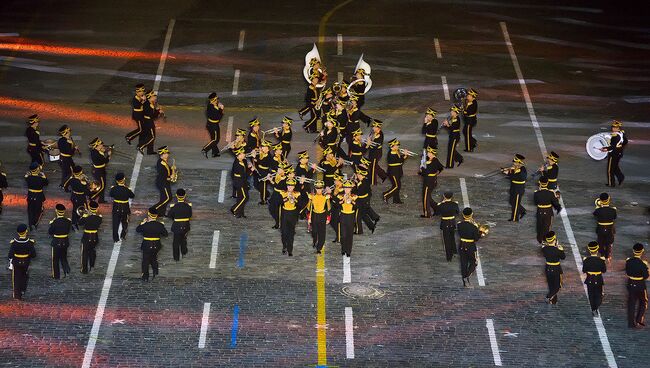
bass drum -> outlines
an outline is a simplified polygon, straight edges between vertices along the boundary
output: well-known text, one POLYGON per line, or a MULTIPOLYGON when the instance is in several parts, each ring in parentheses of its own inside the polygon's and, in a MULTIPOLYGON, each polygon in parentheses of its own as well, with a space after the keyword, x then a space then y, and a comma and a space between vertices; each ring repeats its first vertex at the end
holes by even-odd
POLYGON ((611 137, 611 133, 598 133, 589 137, 586 143, 586 150, 588 154, 592 159, 597 160, 604 160, 607 156, 608 152, 604 152, 600 150, 601 148, 608 147, 610 143, 611 137))

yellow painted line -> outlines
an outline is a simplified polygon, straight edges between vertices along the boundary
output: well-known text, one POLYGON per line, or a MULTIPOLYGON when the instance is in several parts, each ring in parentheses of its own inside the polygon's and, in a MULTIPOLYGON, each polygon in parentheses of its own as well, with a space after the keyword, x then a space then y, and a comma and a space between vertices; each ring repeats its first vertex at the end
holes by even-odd
POLYGON ((323 367, 327 366, 326 317, 325 283, 325 262, 324 258, 325 250, 323 247, 322 254, 317 255, 316 268, 317 308, 317 335, 318 367, 323 367))
POLYGON ((318 40, 319 44, 319 51, 323 52, 322 51, 323 46, 325 38, 325 33, 326 25, 330 17, 339 9, 352 2, 354 0, 346 0, 333 8, 324 15, 321 19, 319 25, 319 36, 318 40))

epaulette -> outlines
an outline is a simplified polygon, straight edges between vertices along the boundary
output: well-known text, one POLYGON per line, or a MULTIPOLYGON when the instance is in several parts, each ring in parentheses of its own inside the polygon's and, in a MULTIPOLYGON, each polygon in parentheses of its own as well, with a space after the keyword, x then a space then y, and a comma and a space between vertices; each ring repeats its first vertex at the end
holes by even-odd
POLYGON ((643 263, 647 266, 648 266, 648 262, 644 260, 642 260, 643 263))
POLYGON ((116 186, 114 185, 109 188, 112 189, 116 186))
POLYGON ((174 207, 175 205, 176 204, 171 204, 170 207, 170 209, 174 207))
POLYGON ((98 217, 102 218, 103 216, 101 214, 97 214, 98 217))
POLYGON ((625 259, 627 260, 626 261, 630 260, 630 257, 629 257, 625 259))
POLYGON ((604 261, 606 261, 606 258, 601 256, 602 257, 598 257, 604 261))
POLYGON ((193 204, 188 202, 187 204, 191 207, 192 205, 193 204))
POLYGON ((15 241, 15 239, 12 239, 10 242, 10 244, 13 244, 15 241))
POLYGON ((55 218, 53 219, 48 223, 51 224, 57 219, 55 218))

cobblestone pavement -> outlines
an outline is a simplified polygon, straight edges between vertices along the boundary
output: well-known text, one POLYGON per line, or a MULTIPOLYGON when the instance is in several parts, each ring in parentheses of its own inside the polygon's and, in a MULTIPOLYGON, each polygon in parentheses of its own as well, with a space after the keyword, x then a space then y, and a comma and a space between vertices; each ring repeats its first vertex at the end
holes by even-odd
MULTIPOLYGON (((157 145, 169 144, 181 173, 177 186, 186 188, 195 211, 187 256, 176 264, 171 256, 171 238, 163 241, 160 276, 148 283, 140 282, 140 239, 133 230, 158 195, 154 185, 155 157, 144 157, 138 179, 129 235, 121 246, 92 359, 92 367, 299 367, 319 365, 318 328, 326 330, 326 365, 342 367, 486 367, 498 364, 514 367, 610 367, 588 305, 563 221, 556 216, 554 228, 568 251, 558 306, 544 304, 546 289, 542 259, 534 237, 533 184, 529 182, 524 203, 529 213, 519 224, 508 223, 507 180, 477 177, 509 163, 515 151, 526 155, 530 172, 543 160, 499 22, 506 22, 547 148, 560 154, 562 196, 580 253, 595 236, 592 214, 595 198, 605 189, 605 163, 590 160, 584 151, 585 141, 615 118, 622 120, 631 140, 622 163, 626 184, 609 191, 619 212, 613 260, 606 275, 605 299, 601 310, 604 329, 617 367, 650 366, 649 330, 629 330, 626 325, 624 261, 635 242, 648 240, 650 123, 647 119, 649 88, 647 6, 577 2, 553 7, 546 2, 453 2, 442 1, 374 2, 353 1, 332 13, 325 25, 320 51, 332 79, 342 70, 348 78, 361 52, 372 67, 373 86, 363 111, 384 121, 386 140, 397 137, 411 150, 420 150, 422 112, 431 105, 444 115, 451 102, 445 100, 444 79, 450 92, 463 85, 479 90, 479 152, 466 154, 463 166, 442 173, 436 195, 451 189, 462 206, 461 179, 465 180, 468 198, 478 221, 493 223, 490 234, 478 243, 485 287, 473 276, 471 288, 462 288, 457 257, 445 263, 437 220, 419 219, 421 190, 417 159, 406 163, 403 184, 404 205, 385 204, 379 199, 386 183, 373 188, 373 206, 382 217, 376 233, 356 236, 350 265, 351 283, 344 283, 345 268, 336 244, 327 241, 324 258, 326 325, 318 326, 317 263, 304 222, 298 223, 294 258, 282 257, 279 231, 273 230, 267 208, 257 205, 258 193, 251 190, 244 220, 230 216, 230 180, 225 183, 225 202, 218 202, 222 172, 232 167, 229 155, 206 161, 199 149, 207 140, 203 112, 206 94, 216 90, 226 106, 222 138, 232 117, 232 132, 257 115, 268 130, 286 115, 297 118, 305 87, 301 75, 304 55, 318 39, 320 20, 339 3, 331 1, 306 6, 290 1, 262 3, 246 1, 225 5, 196 1, 138 7, 126 1, 35 6, 36 2, 9 2, 0 9, 0 99, 0 152, 10 183, 0 221, 0 234, 6 246, 19 222, 26 221, 22 176, 28 164, 23 137, 25 116, 41 114, 43 136, 53 136, 61 123, 69 124, 82 147, 96 135, 135 158, 135 151, 121 137, 132 128, 128 107, 132 86, 141 81, 150 86, 155 79, 170 18, 175 20, 159 94, 168 119, 159 123, 157 145), (205 303, 210 303, 204 347, 199 347, 205 303), (216 230, 219 236, 215 268, 209 267, 216 230), (235 70, 239 70, 238 94, 232 95, 235 70), (342 36, 341 55, 337 55, 337 34, 342 36), (11 50, 16 43, 32 52, 11 50), (351 308, 353 321, 346 321, 346 308, 351 308)), ((78 273, 80 234, 72 234, 69 258, 74 272, 58 282, 50 278, 50 248, 46 228, 56 202, 69 203, 68 196, 56 187, 61 174, 57 164, 45 165, 51 180, 43 225, 31 235, 37 240, 38 257, 32 264, 28 291, 22 303, 11 300, 11 273, 0 272, 0 360, 5 367, 69 367, 82 366, 111 256, 110 207, 102 206, 104 220, 96 267, 88 276, 78 273)), ((109 181, 120 170, 130 177, 135 161, 119 156, 109 163, 109 181)), ((296 121, 292 153, 312 148, 313 136, 303 133, 296 121)), ((87 151, 75 160, 89 170, 87 151)), ((440 154, 445 155, 447 137, 440 135, 440 154)))

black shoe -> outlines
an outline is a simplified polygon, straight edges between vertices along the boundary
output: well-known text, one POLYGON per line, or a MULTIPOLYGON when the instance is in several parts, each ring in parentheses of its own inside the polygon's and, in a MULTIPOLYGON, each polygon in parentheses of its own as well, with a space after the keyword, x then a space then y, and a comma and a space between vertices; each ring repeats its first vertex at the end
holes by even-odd
POLYGON ((374 221, 374 226, 376 227, 378 222, 380 221, 380 217, 379 217, 375 220, 374 221))
POLYGON ((430 218, 431 216, 424 215, 420 215, 420 218, 430 218))
POLYGON ((335 243, 339 242, 335 239, 331 241, 333 242, 331 243, 335 243))
POLYGON ((457 167, 460 167, 461 165, 464 161, 460 161, 457 163, 457 167))
POLYGON ((131 141, 126 137, 125 136, 126 143, 130 145, 131 145, 131 141))
POLYGON ((524 217, 526 215, 527 211, 522 211, 522 212, 519 218, 520 219, 524 217))
POLYGON ((316 254, 322 254, 322 253, 319 249, 318 251, 317 249, 316 254))
POLYGON ((272 225, 272 229, 279 229, 279 226, 278 225, 274 225, 273 227, 272 225))
POLYGON ((137 151, 144 156, 145 154, 143 147, 137 147, 137 151))
POLYGON ((285 248, 283 248, 282 252, 283 256, 285 254, 287 254, 287 249, 285 248))
POLYGON ((149 280, 148 276, 143 276, 142 279, 142 281, 146 282, 150 281, 149 280))
POLYGON ((624 180, 623 178, 622 180, 621 180, 617 183, 619 183, 619 187, 620 185, 621 187, 624 180))
POLYGON ((466 278, 462 278, 464 288, 465 287, 467 286, 465 279, 466 278))
POLYGON ((213 159, 215 157, 219 157, 221 156, 219 152, 215 152, 217 153, 213 153, 212 155, 213 159))
POLYGON ((288 256, 291 257, 294 255, 292 253, 288 253, 288 256))
POLYGON ((369 230, 371 230, 371 234, 374 234, 376 227, 374 227, 369 230))
POLYGON ((643 322, 637 321, 637 324, 644 327, 646 326, 645 322, 643 322))
POLYGON ((208 156, 207 151, 203 150, 201 151, 207 160, 208 156))

